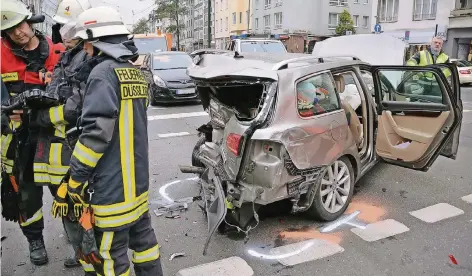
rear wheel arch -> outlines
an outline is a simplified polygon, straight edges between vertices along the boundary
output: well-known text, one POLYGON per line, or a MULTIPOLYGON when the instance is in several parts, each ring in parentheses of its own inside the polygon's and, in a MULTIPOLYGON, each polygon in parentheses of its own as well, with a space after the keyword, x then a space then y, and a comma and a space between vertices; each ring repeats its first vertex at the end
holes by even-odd
POLYGON ((340 158, 344 156, 345 157, 349 160, 353 169, 355 178, 355 182, 357 182, 358 177, 359 173, 359 168, 357 160, 353 155, 349 154, 346 154, 340 157, 340 158))

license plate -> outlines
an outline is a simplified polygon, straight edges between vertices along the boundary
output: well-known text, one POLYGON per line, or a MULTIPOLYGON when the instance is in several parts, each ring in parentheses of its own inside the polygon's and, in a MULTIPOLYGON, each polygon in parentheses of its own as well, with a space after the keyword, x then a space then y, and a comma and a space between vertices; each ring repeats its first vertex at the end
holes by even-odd
POLYGON ((193 88, 191 89, 178 89, 176 92, 177 95, 190 94, 191 94, 195 93, 195 89, 193 88))

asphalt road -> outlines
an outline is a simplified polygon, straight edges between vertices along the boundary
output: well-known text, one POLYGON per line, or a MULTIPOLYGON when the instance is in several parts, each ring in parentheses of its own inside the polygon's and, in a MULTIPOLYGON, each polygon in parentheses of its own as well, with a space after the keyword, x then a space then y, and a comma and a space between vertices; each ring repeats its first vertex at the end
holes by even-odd
MULTIPOLYGON (((405 232, 381 240, 369 242, 354 234, 356 227, 341 225, 326 235, 319 232, 321 225, 300 216, 290 216, 282 208, 279 214, 266 216, 258 227, 250 233, 247 244, 237 235, 217 235, 210 246, 207 256, 201 255, 206 231, 205 218, 196 203, 192 203, 188 211, 180 214, 180 218, 171 219, 152 215, 154 228, 161 246, 161 254, 165 275, 175 275, 179 270, 234 256, 242 257, 252 269, 255 275, 278 275, 282 276, 321 275, 337 276, 350 275, 432 275, 463 276, 472 275, 472 204, 460 199, 464 196, 472 194, 472 172, 469 159, 472 154, 472 87, 462 89, 465 112, 462 127, 459 154, 456 161, 440 157, 427 174, 384 164, 378 165, 358 183, 351 210, 360 210, 356 223, 373 223, 386 220, 399 222, 408 228, 405 232), (326 257, 291 266, 285 266, 270 258, 272 248, 312 239, 327 240, 341 248, 342 252, 326 257), (439 203, 446 203, 460 209, 459 215, 433 223, 427 223, 411 215, 410 212, 439 203), (172 253, 184 252, 186 256, 168 260, 172 253), (450 255, 456 260, 457 264, 453 264, 450 255), (263 253, 266 257, 260 258, 263 253)), ((195 129, 208 120, 200 106, 196 105, 150 108, 149 136, 151 161, 151 210, 155 210, 162 198, 178 199, 198 195, 198 188, 193 180, 185 180, 193 176, 180 173, 178 164, 190 164, 190 155, 197 138, 195 129)), ((83 275, 80 269, 64 269, 63 260, 70 252, 60 221, 51 219, 49 212, 52 198, 45 189, 44 206, 46 221, 45 239, 50 261, 47 266, 39 267, 32 266, 29 262, 27 244, 17 225, 2 220, 2 235, 7 237, 2 243, 2 275, 12 276, 21 275, 41 276, 46 275, 83 275)), ((306 251, 315 255, 326 252, 321 247, 316 250, 306 251)), ((243 272, 236 269, 234 276, 243 272)))

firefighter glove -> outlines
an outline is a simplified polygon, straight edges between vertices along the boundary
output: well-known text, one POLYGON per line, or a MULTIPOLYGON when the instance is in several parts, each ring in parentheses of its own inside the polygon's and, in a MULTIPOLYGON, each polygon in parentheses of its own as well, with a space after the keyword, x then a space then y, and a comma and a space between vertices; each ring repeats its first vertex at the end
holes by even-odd
POLYGON ((81 183, 74 181, 71 177, 67 186, 67 191, 69 196, 73 202, 74 204, 74 213, 77 218, 80 217, 83 210, 84 200, 84 196, 85 190, 87 186, 87 183, 81 183))
POLYGON ((60 217, 64 217, 68 215, 68 211, 67 192, 67 183, 62 183, 59 187, 55 196, 55 198, 53 201, 52 210, 52 214, 54 218, 60 217))
POLYGON ((80 227, 82 234, 82 240, 79 246, 78 253, 79 258, 85 262, 94 265, 101 264, 103 260, 99 253, 98 247, 97 246, 93 227, 95 223, 94 218, 93 210, 90 206, 86 206, 83 211, 79 221, 80 227))
POLYGON ((12 179, 2 168, 1 176, 2 180, 1 187, 1 194, 2 214, 4 218, 8 221, 18 222, 20 212, 19 205, 19 196, 17 188, 15 190, 15 183, 11 181, 12 179))

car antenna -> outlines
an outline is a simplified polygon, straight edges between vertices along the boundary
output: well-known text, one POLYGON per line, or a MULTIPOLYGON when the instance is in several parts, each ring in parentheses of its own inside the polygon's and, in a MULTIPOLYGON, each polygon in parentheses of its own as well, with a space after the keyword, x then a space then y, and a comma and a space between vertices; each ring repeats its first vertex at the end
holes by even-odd
POLYGON ((235 50, 234 58, 244 58, 244 56, 240 55, 237 50, 236 52, 235 50))

